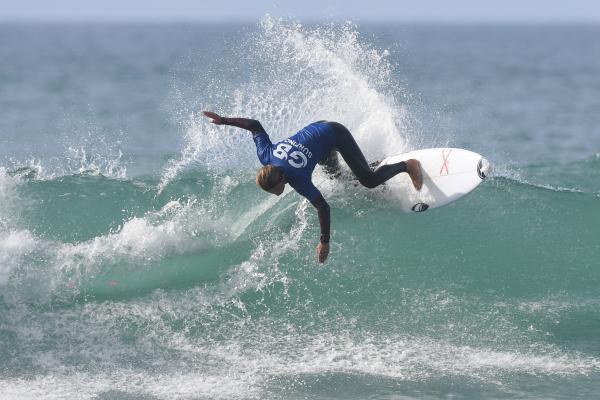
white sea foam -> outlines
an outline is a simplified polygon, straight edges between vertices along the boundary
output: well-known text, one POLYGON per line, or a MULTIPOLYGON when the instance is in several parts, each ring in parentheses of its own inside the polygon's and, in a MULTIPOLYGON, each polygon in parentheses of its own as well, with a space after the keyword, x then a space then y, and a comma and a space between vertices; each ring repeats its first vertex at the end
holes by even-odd
POLYGON ((26 230, 18 230, 20 231, 0 232, 0 287, 8 282, 10 272, 22 264, 24 258, 35 250, 36 240, 30 232, 26 230))
POLYGON ((486 383, 497 383, 502 381, 502 375, 523 373, 535 375, 562 376, 577 374, 585 375, 600 372, 600 360, 575 354, 569 354, 549 348, 544 352, 512 350, 498 350, 482 347, 462 346, 443 341, 420 337, 411 337, 387 335, 382 337, 361 333, 359 340, 347 331, 336 334, 325 334, 313 336, 286 337, 283 343, 298 345, 304 351, 297 353, 287 353, 283 348, 273 351, 266 348, 277 349, 277 343, 264 343, 253 356, 259 359, 261 365, 270 365, 270 370, 286 374, 319 374, 331 372, 357 373, 374 375, 413 381, 446 376, 461 377, 468 379, 474 378, 486 383))
POLYGON ((62 175, 69 173, 97 173, 109 177, 122 179, 126 178, 127 170, 123 160, 123 154, 121 150, 116 150, 116 153, 108 156, 99 154, 96 149, 88 149, 83 146, 69 146, 67 150, 68 152, 68 163, 62 175))
POLYGON ((123 262, 140 265, 158 261, 168 255, 197 251, 204 248, 217 246, 219 239, 228 235, 225 225, 217 219, 211 219, 210 212, 195 201, 184 203, 177 201, 170 201, 157 212, 149 212, 142 217, 135 217, 123 223, 121 227, 114 232, 79 243, 73 244, 61 244, 57 246, 53 264, 64 273, 75 274, 85 273, 91 276, 103 265, 123 262))
POLYGON ((117 179, 125 179, 127 172, 127 162, 121 149, 124 136, 122 132, 103 132, 99 126, 91 120, 83 120, 69 121, 62 138, 64 149, 63 156, 53 162, 53 171, 57 176, 86 173, 94 173, 117 179))
MULTIPOLYGON (((158 261, 170 255, 188 253, 219 246, 221 241, 229 236, 229 223, 224 223, 221 216, 212 215, 210 208, 197 201, 190 200, 186 202, 171 201, 157 211, 149 211, 144 216, 131 218, 112 232, 79 243, 65 243, 42 238, 25 229, 11 228, 0 232, 0 285, 6 284, 11 272, 18 269, 23 272, 18 278, 20 283, 28 282, 38 288, 35 292, 39 295, 51 292, 58 287, 64 287, 67 281, 76 286, 80 283, 91 279, 105 268, 118 264, 134 265, 138 268, 158 261)), ((23 294, 27 296, 27 289, 23 294)))
POLYGON ((20 176, 29 174, 36 179, 50 180, 62 176, 82 174, 97 174, 116 179, 125 179, 127 175, 127 160, 121 149, 121 140, 104 136, 91 131, 81 136, 72 135, 72 137, 63 139, 64 145, 63 155, 46 159, 31 157, 23 159, 12 158, 8 160, 10 164, 10 170, 21 170, 15 176, 20 176))
POLYGON ((545 351, 505 351, 456 345, 426 338, 395 336, 380 337, 363 332, 360 339, 353 336, 350 332, 299 334, 289 331, 285 334, 271 332, 270 326, 263 326, 260 336, 240 336, 239 340, 220 341, 213 343, 196 343, 176 334, 166 344, 173 352, 178 351, 188 355, 172 365, 167 362, 155 370, 117 368, 96 372, 52 373, 32 379, 5 379, 0 382, 5 398, 20 398, 35 393, 38 399, 56 399, 72 396, 77 393, 78 398, 90 398, 101 394, 151 396, 177 399, 202 397, 217 398, 241 398, 250 399, 267 397, 273 377, 287 378, 297 382, 334 373, 392 379, 404 382, 423 382, 448 378, 478 385, 484 384, 501 387, 515 376, 532 375, 539 379, 549 378, 553 380, 577 375, 584 376, 600 373, 600 361, 594 358, 549 349, 545 351))
POLYGON ((11 271, 20 265, 22 258, 28 254, 32 249, 34 240, 30 232, 19 228, 21 209, 21 201, 18 195, 17 189, 21 179, 9 175, 5 168, 0 168, 0 287, 8 281, 11 271))
POLYGON ((130 370, 118 370, 111 373, 102 373, 98 374, 80 373, 69 375, 52 374, 31 379, 17 379, 13 381, 0 381, 0 387, 3 391, 2 398, 6 400, 21 400, 34 398, 52 400, 77 398, 83 400, 88 399, 143 398, 178 399, 206 398, 215 399, 260 399, 260 393, 252 383, 253 379, 247 376, 236 376, 235 372, 219 375, 212 375, 200 371, 172 373, 149 375, 142 371, 138 372, 130 370))
MULTIPOLYGON (((211 398, 267 398, 274 383, 289 380, 301 383, 314 377, 344 374, 409 382, 424 382, 448 378, 455 382, 502 387, 513 382, 515 376, 529 375, 554 381, 575 376, 588 377, 600 374, 600 360, 594 357, 560 349, 550 344, 532 346, 506 345, 496 348, 489 345, 466 345, 443 339, 396 333, 380 333, 339 318, 330 320, 336 326, 318 325, 308 331, 272 318, 266 313, 257 318, 250 315, 239 296, 252 291, 267 293, 277 282, 287 287, 289 279, 278 263, 282 255, 294 251, 307 227, 306 203, 298 203, 296 210, 296 222, 280 241, 260 241, 248 260, 235 267, 216 285, 194 287, 182 292, 156 291, 148 296, 124 302, 116 301, 84 304, 67 311, 61 310, 32 315, 20 314, 13 327, 19 335, 22 346, 35 348, 48 337, 54 337, 51 349, 35 356, 34 367, 46 372, 28 380, 4 378, 0 385, 7 398, 19 399, 34 393, 41 399, 61 399, 77 393, 78 398, 93 398, 97 396, 142 396, 181 399, 204 397, 211 398), (153 366, 123 368, 123 360, 138 360, 126 364, 149 363, 153 366), (135 337, 122 339, 123 329, 134 329, 135 337), (71 365, 73 356, 77 365, 71 365)), ((173 203, 159 212, 163 215, 179 215, 184 205, 173 203)))
POLYGON ((231 299, 240 294, 245 292, 250 289, 255 290, 261 290, 276 282, 282 283, 286 289, 289 281, 286 275, 279 270, 279 265, 283 256, 291 251, 297 250, 302 243, 301 239, 308 225, 307 216, 308 203, 304 201, 297 203, 295 213, 296 219, 289 232, 282 236, 284 238, 276 237, 259 243, 251 255, 249 259, 237 267, 233 268, 229 275, 227 280, 223 281, 219 287, 218 292, 224 294, 227 299, 231 299), (265 264, 269 266, 267 271, 264 268, 265 264))
POLYGON ((10 176, 5 167, 0 167, 0 229, 6 230, 14 226, 14 219, 19 217, 20 211, 20 201, 18 197, 17 188, 20 181, 19 177, 10 176))

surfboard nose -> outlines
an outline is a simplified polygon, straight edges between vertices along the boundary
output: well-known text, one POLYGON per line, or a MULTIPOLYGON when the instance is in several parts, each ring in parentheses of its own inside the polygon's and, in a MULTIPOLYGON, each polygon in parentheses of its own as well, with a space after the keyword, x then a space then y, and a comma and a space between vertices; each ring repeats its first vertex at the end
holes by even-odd
POLYGON ((478 175, 482 180, 486 178, 489 174, 491 171, 491 165, 489 161, 486 158, 482 157, 479 161, 477 167, 477 171, 478 175))

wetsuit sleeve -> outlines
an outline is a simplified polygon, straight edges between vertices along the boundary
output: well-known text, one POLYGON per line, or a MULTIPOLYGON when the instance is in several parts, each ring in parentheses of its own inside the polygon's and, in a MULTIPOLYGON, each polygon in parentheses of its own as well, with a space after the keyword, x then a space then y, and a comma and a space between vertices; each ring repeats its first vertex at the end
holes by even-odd
POLYGON ((268 135, 258 120, 243 118, 233 118, 221 117, 221 124, 238 127, 253 132, 253 139, 256 145, 259 161, 264 165, 269 164, 270 148, 272 144, 268 135))
POLYGON ((308 199, 317 210, 319 219, 321 234, 320 239, 321 243, 329 243, 330 237, 330 210, 329 206, 318 189, 314 185, 310 179, 294 179, 290 178, 288 182, 298 193, 308 199))
POLYGON ((221 117, 221 123, 227 125, 238 127, 252 132, 255 134, 259 132, 267 133, 262 126, 259 121, 251 119, 241 118, 231 118, 221 117))
POLYGON ((255 132, 253 135, 253 139, 256 145, 257 153, 258 158, 262 165, 266 165, 270 163, 270 151, 272 143, 269 137, 266 133, 262 132, 255 132))
POLYGON ((318 197, 322 197, 320 191, 315 187, 310 178, 294 176, 288 176, 288 183, 301 195, 308 199, 312 204, 318 197))
POLYGON ((324 244, 329 243, 330 239, 330 209, 328 204, 325 200, 322 195, 318 195, 320 196, 311 202, 317 209, 319 219, 321 235, 320 236, 320 242, 324 244))

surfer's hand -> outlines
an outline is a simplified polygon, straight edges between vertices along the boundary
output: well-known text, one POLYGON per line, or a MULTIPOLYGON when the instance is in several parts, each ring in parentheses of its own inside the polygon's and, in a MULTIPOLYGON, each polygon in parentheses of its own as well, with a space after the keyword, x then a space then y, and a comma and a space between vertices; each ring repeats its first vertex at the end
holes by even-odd
POLYGON ((211 119, 213 124, 220 125, 222 124, 222 117, 217 114, 213 112, 207 111, 203 111, 203 114, 207 117, 211 119))
POLYGON ((317 253, 318 262, 320 263, 324 263, 328 256, 329 250, 329 244, 327 243, 319 243, 316 249, 317 253))

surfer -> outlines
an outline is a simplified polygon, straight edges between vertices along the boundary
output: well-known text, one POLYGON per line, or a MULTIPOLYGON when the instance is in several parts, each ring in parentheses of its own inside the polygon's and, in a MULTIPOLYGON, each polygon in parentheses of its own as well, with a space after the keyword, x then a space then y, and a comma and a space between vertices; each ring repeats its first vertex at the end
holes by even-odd
POLYGON ((228 118, 220 116, 214 112, 204 111, 204 115, 212 120, 213 124, 235 126, 252 132, 259 160, 264 165, 257 171, 256 182, 263 190, 278 196, 282 194, 287 183, 300 194, 308 199, 317 210, 320 224, 320 241, 317 247, 317 256, 320 263, 325 261, 329 253, 330 229, 330 208, 320 192, 313 184, 311 178, 313 170, 318 162, 330 174, 335 173, 339 168, 337 156, 338 151, 361 184, 368 188, 376 187, 398 174, 404 172, 408 173, 415 188, 420 191, 422 184, 422 175, 419 161, 414 159, 393 164, 383 165, 373 171, 348 129, 338 122, 320 121, 308 125, 289 138, 277 143, 273 144, 262 125, 257 120, 242 118, 228 118))

